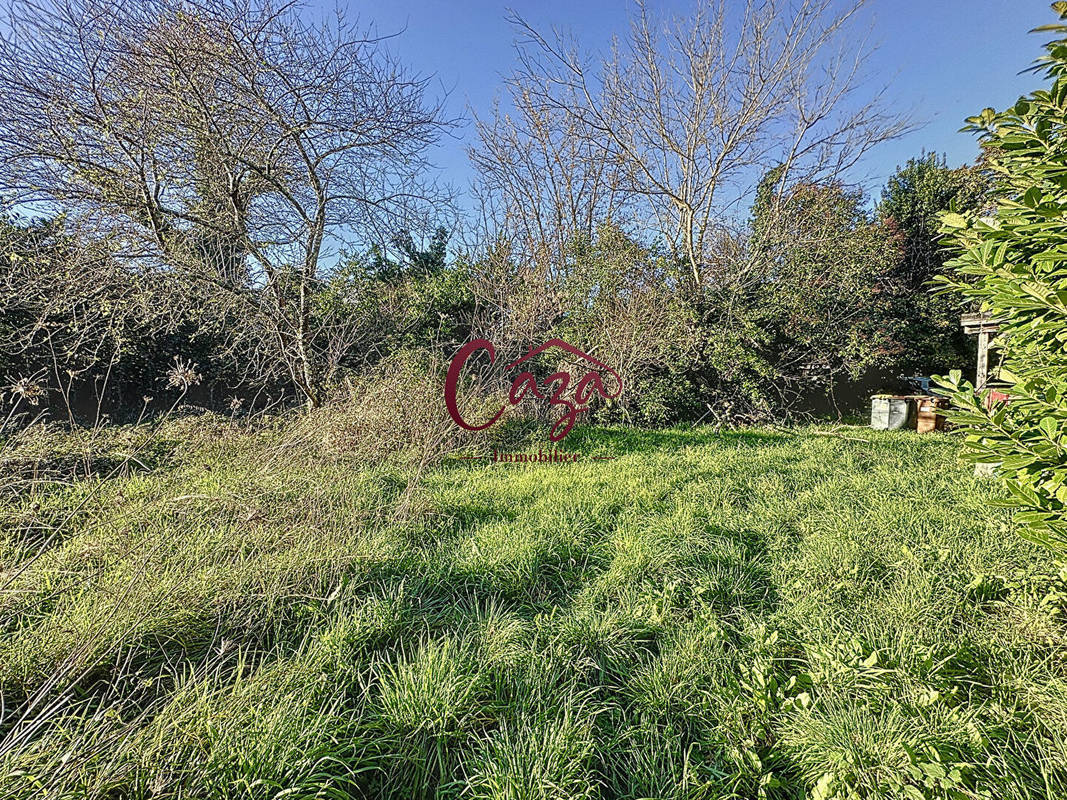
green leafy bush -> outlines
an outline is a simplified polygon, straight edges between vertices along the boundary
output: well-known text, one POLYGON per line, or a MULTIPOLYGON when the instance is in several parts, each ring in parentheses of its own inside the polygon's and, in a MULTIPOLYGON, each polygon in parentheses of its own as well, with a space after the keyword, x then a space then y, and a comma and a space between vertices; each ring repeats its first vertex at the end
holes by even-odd
POLYGON ((974 341, 959 326, 958 298, 948 293, 930 293, 930 281, 943 272, 950 254, 944 247, 939 218, 947 210, 977 210, 987 203, 989 176, 983 162, 949 169, 945 157, 927 152, 919 157, 910 159, 891 176, 883 190, 877 213, 897 244, 902 248, 901 256, 892 266, 886 281, 888 308, 886 312, 891 319, 896 351, 891 357, 892 370, 899 375, 926 375, 945 371, 974 360, 974 341))
MULTIPOLYGON (((953 419, 967 431, 967 453, 975 461, 997 464, 997 473, 1011 493, 1010 504, 1021 507, 1020 518, 1028 524, 1027 535, 1045 544, 1062 548, 1067 542, 1067 521, 1063 518, 1067 498, 1067 23, 1040 27, 1060 37, 1045 46, 1047 53, 1035 66, 1052 84, 1021 99, 1012 107, 999 113, 990 108, 968 121, 971 130, 979 132, 990 168, 997 177, 997 210, 991 218, 950 212, 943 216, 944 229, 960 252, 947 265, 955 274, 941 280, 1001 323, 998 339, 1003 355, 1000 376, 1008 385, 1009 400, 993 401, 989 391, 978 392, 955 372, 942 382, 958 406, 953 419)), ((1067 2, 1052 5, 1063 21, 1067 22, 1067 2)))
MULTIPOLYGON (((764 393, 772 409, 779 412, 803 406, 804 398, 816 390, 831 392, 836 381, 859 378, 866 370, 888 365, 896 354, 898 322, 889 303, 894 267, 902 258, 901 246, 892 232, 868 213, 864 194, 837 183, 797 182, 785 185, 780 167, 768 173, 760 183, 752 210, 751 237, 748 248, 751 272, 734 285, 721 326, 731 330, 730 336, 749 328, 757 333, 745 346, 766 365, 752 377, 765 386, 764 393)), ((750 358, 743 354, 730 363, 742 363, 750 358)))

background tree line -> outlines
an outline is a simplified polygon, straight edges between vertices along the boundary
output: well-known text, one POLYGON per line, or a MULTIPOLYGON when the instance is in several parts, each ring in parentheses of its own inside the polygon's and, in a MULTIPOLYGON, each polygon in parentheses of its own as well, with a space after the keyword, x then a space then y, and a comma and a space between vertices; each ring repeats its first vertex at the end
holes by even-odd
POLYGON ((943 269, 936 215, 982 207, 991 179, 982 165, 953 169, 931 154, 900 167, 875 204, 850 182, 851 169, 870 148, 910 128, 864 80, 862 41, 850 36, 857 4, 842 10, 827 0, 749 3, 737 14, 702 2, 686 17, 660 18, 638 5, 629 30, 600 59, 567 38, 544 34, 517 17, 517 68, 505 84, 507 103, 475 121, 476 215, 459 213, 455 193, 434 180, 428 153, 455 124, 428 86, 390 54, 387 41, 338 19, 324 24, 297 7, 240 0, 122 2, 118 0, 63 0, 42 5, 21 0, 13 5, 0 44, 0 191, 9 216, 2 226, 0 349, 10 402, 24 411, 41 402, 81 423, 104 414, 136 416, 168 403, 178 390, 206 405, 236 411, 285 401, 319 406, 405 352, 428 369, 473 335, 486 336, 506 355, 559 335, 614 365, 629 381, 623 400, 598 414, 657 424, 681 419, 754 420, 805 410, 813 396, 879 368, 887 375, 942 372, 968 362, 955 300, 929 294, 928 282, 943 269))

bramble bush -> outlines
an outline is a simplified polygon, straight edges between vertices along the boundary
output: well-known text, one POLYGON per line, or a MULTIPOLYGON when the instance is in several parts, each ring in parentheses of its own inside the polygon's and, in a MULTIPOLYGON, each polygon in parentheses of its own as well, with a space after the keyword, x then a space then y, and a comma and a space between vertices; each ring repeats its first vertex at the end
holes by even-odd
POLYGON ((989 390, 979 392, 955 372, 941 382, 958 407, 952 418, 966 430, 966 452, 973 461, 998 464, 997 473, 1012 496, 1004 502, 1018 507, 1029 538, 1060 549, 1067 543, 1067 370, 1067 26, 1067 1, 1052 4, 1062 22, 1036 29, 1057 34, 1033 69, 1043 72, 1052 85, 1019 99, 1013 107, 998 113, 991 108, 968 120, 970 130, 979 131, 990 169, 998 176, 996 213, 989 218, 950 212, 943 216, 943 228, 959 251, 946 265, 953 273, 940 281, 1002 322, 998 339, 1002 354, 1000 377, 1008 384, 1009 401, 992 402, 989 390))

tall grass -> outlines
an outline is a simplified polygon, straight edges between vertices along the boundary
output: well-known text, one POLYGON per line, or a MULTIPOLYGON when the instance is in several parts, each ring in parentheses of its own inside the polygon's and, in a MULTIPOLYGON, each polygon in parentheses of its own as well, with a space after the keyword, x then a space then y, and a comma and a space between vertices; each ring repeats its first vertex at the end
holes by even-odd
POLYGON ((247 426, 209 418, 171 422, 136 463, 122 460, 139 431, 119 428, 95 440, 93 457, 123 470, 67 469, 69 436, 10 443, 3 457, 9 476, 0 508, 0 796, 74 798, 682 798, 765 797, 1055 798, 1067 796, 1067 578, 1047 554, 1017 538, 1009 513, 985 505, 994 488, 971 477, 948 437, 869 432, 866 442, 799 432, 583 429, 566 440, 585 457, 576 464, 522 465, 451 461, 426 469, 413 492, 408 466, 367 462, 310 444, 284 423, 247 426))

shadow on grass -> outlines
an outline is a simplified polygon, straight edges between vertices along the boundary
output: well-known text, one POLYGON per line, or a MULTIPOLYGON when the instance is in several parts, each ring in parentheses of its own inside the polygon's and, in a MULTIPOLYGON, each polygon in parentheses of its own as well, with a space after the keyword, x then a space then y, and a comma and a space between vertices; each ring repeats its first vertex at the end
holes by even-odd
POLYGON ((161 439, 142 444, 139 448, 117 446, 110 443, 83 451, 72 450, 22 455, 17 450, 14 454, 0 456, 0 470, 8 480, 4 488, 12 496, 17 497, 34 492, 46 492, 65 491, 71 484, 90 478, 102 480, 123 479, 135 474, 160 474, 172 471, 177 463, 173 456, 181 443, 175 440, 161 439))
POLYGON ((646 430, 637 428, 581 426, 576 428, 558 448, 567 450, 584 451, 601 448, 621 453, 661 450, 701 445, 716 445, 722 447, 729 447, 741 444, 752 447, 779 444, 793 440, 794 436, 782 432, 765 429, 752 429, 717 431, 711 427, 646 430))
MULTIPOLYGON (((562 442, 552 443, 545 437, 514 438, 508 443, 495 442, 493 449, 499 452, 532 454, 536 456, 539 450, 547 454, 553 450, 590 456, 599 455, 614 457, 638 453, 663 454, 689 447, 704 446, 726 449, 739 447, 754 448, 779 445, 793 441, 798 437, 788 433, 766 429, 751 429, 718 431, 710 427, 647 430, 634 427, 604 427, 588 425, 576 427, 562 442)), ((470 459, 470 453, 462 452, 446 458, 434 468, 443 473, 455 471, 464 472, 484 466, 494 466, 487 453, 482 452, 479 458, 470 459)))

